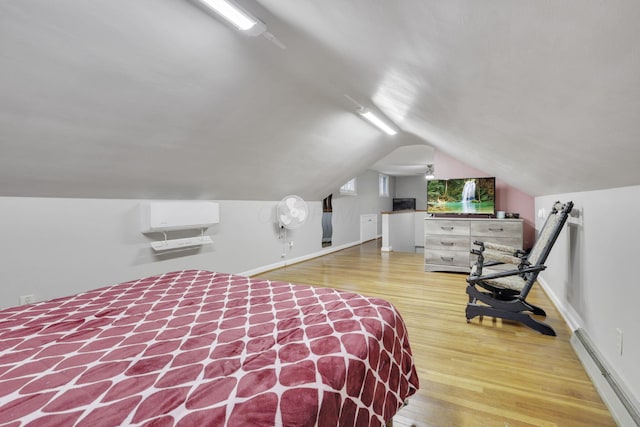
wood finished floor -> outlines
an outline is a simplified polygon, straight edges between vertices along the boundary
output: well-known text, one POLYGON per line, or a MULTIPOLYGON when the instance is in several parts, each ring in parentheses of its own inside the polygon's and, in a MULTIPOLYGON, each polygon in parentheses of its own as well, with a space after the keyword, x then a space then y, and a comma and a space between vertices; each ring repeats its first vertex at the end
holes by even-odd
POLYGON ((466 323, 464 311, 467 300, 465 274, 423 272, 423 255, 408 253, 381 253, 379 239, 341 251, 255 276, 256 277, 337 288, 383 298, 395 304, 406 322, 420 381, 420 389, 394 419, 394 426, 498 426, 502 427, 529 426, 616 426, 615 422, 591 383, 569 342, 571 332, 559 313, 539 286, 534 287, 527 300, 547 310, 547 322, 557 331, 557 337, 548 337, 516 323, 486 318, 466 323))

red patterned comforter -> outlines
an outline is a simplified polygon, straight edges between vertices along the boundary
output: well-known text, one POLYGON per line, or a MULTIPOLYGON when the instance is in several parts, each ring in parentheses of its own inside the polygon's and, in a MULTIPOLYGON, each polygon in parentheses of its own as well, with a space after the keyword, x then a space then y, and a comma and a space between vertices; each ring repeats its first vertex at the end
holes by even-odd
POLYGON ((337 425, 382 426, 419 386, 404 323, 392 305, 384 300, 333 290, 203 271, 180 271, 124 283, 66 298, 0 311, 0 425, 21 426, 102 426, 125 425, 165 426, 268 426, 337 425))

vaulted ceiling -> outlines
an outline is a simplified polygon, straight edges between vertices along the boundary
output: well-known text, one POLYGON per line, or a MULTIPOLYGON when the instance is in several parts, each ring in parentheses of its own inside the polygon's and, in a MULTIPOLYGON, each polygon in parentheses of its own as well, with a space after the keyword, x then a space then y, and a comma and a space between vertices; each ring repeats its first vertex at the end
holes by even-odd
POLYGON ((634 0, 515 1, 511 0, 247 0, 238 2, 263 21, 285 50, 267 38, 242 35, 194 0, 2 0, 0 10, 0 196, 253 199, 276 200, 292 192, 317 201, 366 168, 389 169, 383 158, 397 163, 398 153, 411 152, 416 145, 447 153, 530 194, 539 195, 640 184, 640 25, 640 3, 634 0), (402 132, 391 138, 361 120, 350 99, 390 117, 402 132))

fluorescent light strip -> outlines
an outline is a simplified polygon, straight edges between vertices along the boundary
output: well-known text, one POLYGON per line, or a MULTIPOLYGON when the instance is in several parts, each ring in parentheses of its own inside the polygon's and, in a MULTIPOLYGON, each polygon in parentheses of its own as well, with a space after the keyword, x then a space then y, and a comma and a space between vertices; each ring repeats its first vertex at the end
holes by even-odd
POLYGON ((363 109, 359 111, 359 114, 371 123, 387 134, 391 136, 397 134, 397 131, 391 127, 383 121, 368 109, 363 109))
POLYGON ((200 0, 215 11, 229 21, 240 30, 245 31, 249 30, 257 24, 257 21, 239 9, 233 4, 224 0, 200 0))

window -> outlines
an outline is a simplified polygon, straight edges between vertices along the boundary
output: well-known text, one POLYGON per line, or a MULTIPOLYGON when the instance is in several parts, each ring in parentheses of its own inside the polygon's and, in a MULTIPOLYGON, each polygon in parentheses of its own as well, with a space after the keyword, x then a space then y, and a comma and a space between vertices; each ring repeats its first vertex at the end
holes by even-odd
POLYGON ((389 197, 389 176, 388 176, 384 174, 379 174, 379 196, 382 197, 389 197))
POLYGON ((340 187, 340 194, 347 195, 357 195, 356 178, 352 178, 352 179, 340 187))

